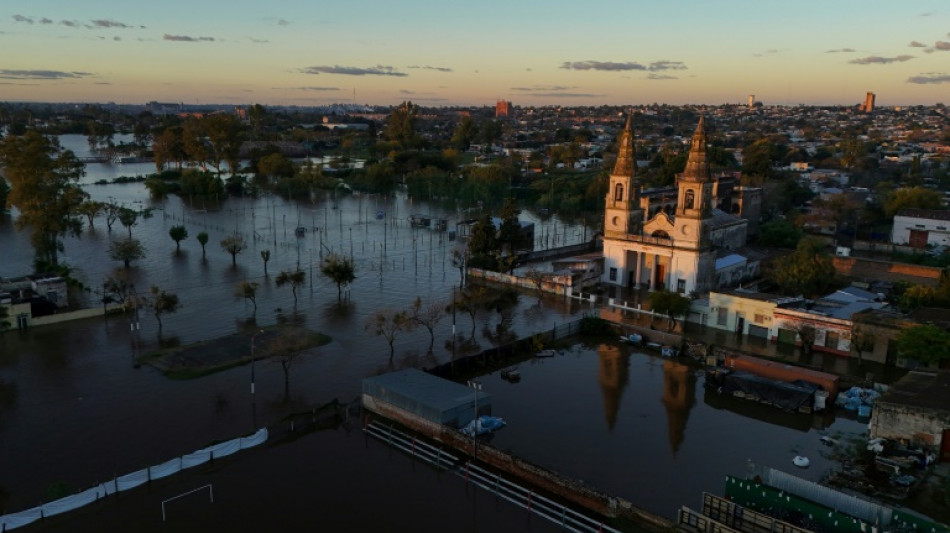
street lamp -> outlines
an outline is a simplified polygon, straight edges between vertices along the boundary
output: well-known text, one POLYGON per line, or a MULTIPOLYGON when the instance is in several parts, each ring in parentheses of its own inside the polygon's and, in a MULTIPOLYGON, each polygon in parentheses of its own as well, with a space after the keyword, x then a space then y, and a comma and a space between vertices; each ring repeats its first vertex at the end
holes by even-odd
POLYGON ((480 382, 476 380, 469 380, 467 385, 474 390, 474 397, 475 401, 473 425, 473 458, 477 458, 478 426, 478 392, 482 386, 480 382))
POLYGON ((262 329, 254 333, 251 337, 251 372, 250 391, 253 400, 255 397, 255 340, 257 335, 263 333, 262 329))

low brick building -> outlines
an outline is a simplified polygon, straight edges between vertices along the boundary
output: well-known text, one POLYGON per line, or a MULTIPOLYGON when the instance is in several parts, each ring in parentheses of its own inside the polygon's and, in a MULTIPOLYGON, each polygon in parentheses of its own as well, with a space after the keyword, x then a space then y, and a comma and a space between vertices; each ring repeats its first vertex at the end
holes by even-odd
POLYGON ((890 390, 875 400, 870 422, 870 438, 882 438, 898 440, 911 445, 923 446, 937 452, 942 462, 950 461, 950 370, 942 370, 934 372, 912 371, 892 386, 890 390))

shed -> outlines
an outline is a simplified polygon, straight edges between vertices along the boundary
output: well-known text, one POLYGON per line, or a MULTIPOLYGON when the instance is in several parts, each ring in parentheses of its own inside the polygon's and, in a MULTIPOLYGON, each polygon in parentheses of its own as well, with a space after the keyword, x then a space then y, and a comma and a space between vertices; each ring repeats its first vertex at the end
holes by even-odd
POLYGON ((404 414, 439 424, 459 428, 473 420, 475 416, 476 393, 479 415, 491 414, 491 399, 490 395, 471 388, 427 373, 416 369, 406 369, 374 377, 364 379, 362 383, 363 405, 371 409, 381 403, 399 410, 404 414))

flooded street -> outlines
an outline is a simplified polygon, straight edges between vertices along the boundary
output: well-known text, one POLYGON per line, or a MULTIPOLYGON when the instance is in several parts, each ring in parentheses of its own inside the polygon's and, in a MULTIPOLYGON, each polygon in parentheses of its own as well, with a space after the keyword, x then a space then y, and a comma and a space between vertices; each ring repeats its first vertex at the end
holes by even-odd
MULTIPOLYGON (((214 339, 253 327, 295 321, 331 336, 332 342, 294 364, 291 374, 292 406, 297 408, 358 398, 361 378, 405 366, 430 367, 450 360, 451 315, 437 324, 434 354, 425 353, 430 338, 424 328, 397 335, 392 366, 386 341, 366 330, 366 321, 379 309, 406 310, 414 300, 449 303, 460 278, 450 254, 463 243, 433 229, 410 228, 408 217, 416 212, 447 219, 450 230, 464 215, 399 197, 343 196, 322 193, 311 202, 291 202, 277 197, 233 198, 220 202, 149 199, 142 183, 93 185, 97 180, 153 171, 151 164, 89 166, 83 182, 93 199, 154 208, 154 216, 131 228, 148 252, 128 270, 140 294, 152 285, 178 293, 183 308, 163 318, 162 342, 186 344, 214 339), (319 261, 331 252, 354 257, 357 278, 343 302, 338 302, 336 286, 319 274, 319 261), (291 288, 273 283, 278 272, 301 268, 309 280, 294 299, 291 288), (234 233, 244 236, 249 247, 237 256, 236 267, 218 242, 234 233), (259 283, 256 314, 249 302, 235 296, 236 284, 245 280, 259 283), (181 223, 189 232, 179 255, 167 231, 181 223), (209 234, 205 258, 195 237, 201 230, 209 234), (271 251, 266 277, 260 251, 271 251)), ((744 476, 749 461, 790 471, 793 455, 809 455, 814 466, 794 473, 816 480, 831 463, 823 458, 819 435, 845 436, 862 432, 863 425, 853 420, 799 416, 705 394, 696 369, 620 347, 578 345, 558 357, 524 363, 521 383, 507 383, 497 373, 483 377, 484 389, 493 396, 493 413, 509 422, 491 443, 670 518, 681 504, 697 504, 703 491, 720 493, 726 474, 744 476)), ((260 360, 256 366, 256 403, 251 401, 248 365, 192 380, 173 380, 134 359, 159 347, 158 322, 143 311, 136 330, 130 315, 112 315, 0 335, 0 508, 13 512, 44 502, 48 486, 63 482, 72 492, 220 441, 246 434, 285 415, 281 365, 260 360)), ((407 506, 404 500, 386 498, 404 486, 425 492, 441 485, 413 481, 413 476, 435 476, 427 467, 386 473, 387 469, 406 469, 402 462, 379 461, 389 450, 375 442, 366 445, 360 431, 307 436, 291 445, 238 454, 230 468, 229 520, 212 522, 272 527, 268 519, 287 502, 307 505, 301 494, 331 502, 339 493, 384 512, 407 506), (357 499, 366 484, 382 484, 379 499, 363 503, 357 499), (368 460, 382 470, 342 468, 333 458, 349 463, 368 460), (250 488, 264 482, 282 485, 269 500, 270 489, 250 488), (315 483, 323 468, 334 471, 325 483, 315 483)), ((66 238, 64 260, 87 286, 86 300, 95 306, 102 280, 122 263, 108 258, 110 236, 100 218, 78 238, 66 238)), ((505 325, 519 339, 580 317, 588 307, 549 299, 540 306, 532 295, 522 294, 505 325)), ((33 256, 28 238, 8 217, 0 219, 0 277, 28 275, 33 256)), ((580 242, 591 236, 588 229, 524 212, 523 218, 536 223, 536 249, 580 242)), ((490 334, 502 320, 494 311, 476 317, 475 339, 482 350, 499 338, 490 334)), ((336 519, 358 511, 341 504, 324 507, 336 519)), ((435 531, 452 516, 441 511, 428 527, 413 530, 435 531)), ((457 316, 457 329, 466 336, 474 325, 466 314, 457 316)), ((116 222, 111 237, 128 236, 128 231, 116 222)), ((195 521, 210 520, 196 503, 195 521)), ((83 136, 63 136, 75 146, 83 136)), ((445 495, 444 507, 459 504, 445 495)), ((342 521, 330 529, 347 530, 342 521)), ((371 526, 396 531, 380 522, 371 526)))

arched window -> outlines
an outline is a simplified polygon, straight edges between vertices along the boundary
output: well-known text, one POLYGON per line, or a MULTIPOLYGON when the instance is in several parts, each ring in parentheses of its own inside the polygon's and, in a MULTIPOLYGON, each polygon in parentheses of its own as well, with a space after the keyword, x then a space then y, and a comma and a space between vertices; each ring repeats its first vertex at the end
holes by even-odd
POLYGON ((619 183, 617 183, 615 189, 615 201, 622 201, 623 199, 623 184, 619 183))
POLYGON ((666 231, 662 230, 655 230, 652 234, 653 237, 668 239, 670 238, 669 234, 666 231))
POLYGON ((695 203, 695 192, 692 190, 687 190, 685 194, 685 204, 684 209, 694 209, 695 203))

